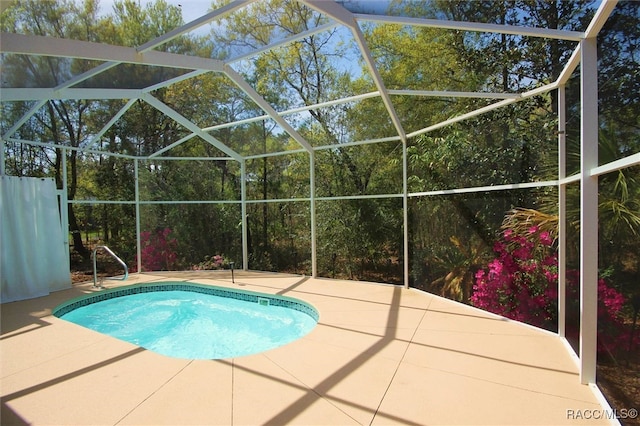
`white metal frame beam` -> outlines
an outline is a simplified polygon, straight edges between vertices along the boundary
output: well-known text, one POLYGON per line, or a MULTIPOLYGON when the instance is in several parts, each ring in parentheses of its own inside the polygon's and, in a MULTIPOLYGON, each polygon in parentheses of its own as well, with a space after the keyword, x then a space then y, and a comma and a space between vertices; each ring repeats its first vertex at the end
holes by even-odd
MULTIPOLYGON (((597 35, 617 4, 618 0, 604 0, 596 11, 585 33, 584 38, 592 38, 597 36, 597 35)), ((557 81, 560 84, 566 84, 580 63, 581 55, 581 44, 578 45, 567 62, 557 81)))
POLYGON ((598 176, 616 171, 630 167, 636 166, 640 166, 640 153, 636 153, 623 158, 619 159, 607 164, 593 168, 590 172, 592 176, 598 176))
POLYGON ((466 31, 518 35, 545 38, 578 41, 585 37, 585 33, 580 32, 531 27, 471 22, 405 17, 387 16, 381 15, 355 14, 355 18, 359 21, 365 21, 384 24, 394 24, 411 26, 416 27, 426 27, 466 31))
MULTIPOLYGON (((277 113, 277 115, 283 116, 291 115, 325 107, 329 107, 346 103, 358 101, 364 99, 371 98, 379 96, 379 92, 376 91, 352 96, 302 107, 299 107, 277 113)), ((225 123, 203 128, 206 131, 211 131, 243 124, 270 119, 272 115, 266 114, 264 115, 258 116, 232 122, 225 123)))
POLYGON ((0 36, 2 53, 8 53, 69 58, 134 64, 194 70, 196 69, 221 72, 224 64, 221 60, 156 51, 139 52, 134 48, 68 39, 60 39, 49 37, 8 33, 1 33, 0 36))
POLYGON ((297 34, 253 50, 249 52, 237 55, 230 58, 225 62, 228 64, 233 64, 257 55, 264 52, 269 51, 274 49, 322 32, 328 31, 337 27, 339 24, 335 22, 328 23, 297 34))
POLYGON ((515 97, 505 99, 475 110, 449 119, 419 130, 413 132, 407 135, 409 137, 413 137, 439 129, 447 126, 451 124, 466 120, 483 114, 529 98, 535 96, 539 95, 557 88, 558 83, 554 82, 531 90, 523 93, 515 97))
POLYGON ((203 131, 195 124, 150 94, 146 93, 141 96, 142 101, 143 100, 192 132, 224 153, 237 160, 240 161, 242 157, 236 152, 209 134, 203 131))
POLYGON ((157 90, 161 88, 167 87, 173 84, 208 73, 210 71, 204 70, 196 70, 164 81, 147 87, 141 90, 142 92, 147 93, 157 90))
POLYGON ((557 309, 558 317, 558 335, 564 339, 566 336, 566 260, 567 246, 566 233, 567 217, 566 194, 567 184, 562 182, 566 177, 566 100, 565 85, 560 85, 557 90, 558 126, 558 232, 557 236, 558 246, 558 305, 557 309))
POLYGON ((357 44, 364 61, 369 71, 371 77, 379 92, 388 114, 400 138, 406 143, 407 136, 393 105, 388 92, 385 86, 363 34, 352 13, 337 3, 319 0, 299 0, 304 4, 320 13, 325 15, 341 23, 350 29, 357 44))
POLYGON ((9 138, 25 123, 41 108, 45 105, 48 100, 47 99, 43 100, 40 100, 37 102, 15 123, 2 135, 2 138, 5 139, 9 138))
POLYGON ((266 113, 271 118, 305 149, 310 152, 313 150, 312 146, 285 120, 281 117, 273 107, 238 73, 229 66, 225 66, 225 74, 266 113))
POLYGON ((67 88, 75 85, 92 77, 108 70, 118 65, 118 62, 105 62, 93 68, 73 77, 67 81, 62 83, 53 89, 55 90, 59 90, 67 88))
POLYGON ((0 101, 7 101, 59 100, 95 100, 118 99, 134 99, 139 97, 143 92, 137 89, 126 89, 80 88, 76 89, 70 88, 61 89, 49 88, 3 88, 0 92, 0 101))
POLYGON ((597 47, 596 38, 591 38, 581 41, 581 132, 580 153, 581 165, 580 180, 581 184, 580 191, 580 339, 579 346, 580 368, 580 379, 583 384, 596 383, 596 373, 597 333, 598 288, 598 177, 591 174, 591 170, 598 166, 598 92, 597 47))
POLYGON ((501 93, 479 92, 445 91, 410 90, 396 90, 388 89, 387 92, 391 95, 411 96, 430 97, 459 98, 476 98, 499 99, 516 99, 521 97, 521 95, 517 93, 501 93))
POLYGON ((97 143, 100 139, 131 107, 138 99, 130 99, 109 121, 96 135, 94 135, 87 145, 90 147, 97 143))
MULTIPOLYGON (((165 34, 140 46, 136 50, 139 52, 144 52, 149 51, 178 37, 187 33, 195 30, 201 26, 209 23, 214 20, 225 16, 255 1, 256 0, 234 0, 227 4, 192 21, 165 34)), ((187 3, 184 7, 188 7, 187 3)))

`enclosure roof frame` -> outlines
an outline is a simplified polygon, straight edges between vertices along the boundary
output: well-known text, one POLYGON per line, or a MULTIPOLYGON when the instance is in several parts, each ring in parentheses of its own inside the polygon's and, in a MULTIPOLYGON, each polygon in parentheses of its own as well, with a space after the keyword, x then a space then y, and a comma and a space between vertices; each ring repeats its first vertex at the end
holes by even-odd
MULTIPOLYGON (((226 75, 230 80, 264 111, 264 115, 248 119, 201 127, 174 111, 168 115, 193 132, 182 142, 198 136, 238 161, 244 157, 209 135, 210 131, 260 120, 271 119, 305 150, 309 152, 318 148, 313 146, 283 118, 285 115, 310 111, 319 108, 347 102, 346 97, 278 113, 241 75, 231 68, 231 64, 296 41, 307 36, 342 26, 351 32, 377 90, 368 94, 347 97, 355 100, 360 96, 376 96, 381 99, 398 137, 405 145, 408 138, 414 137, 554 89, 560 84, 564 84, 579 63, 579 43, 556 82, 525 93, 492 93, 482 92, 390 90, 386 88, 360 27, 360 22, 366 22, 517 35, 576 41, 596 36, 618 1, 603 0, 585 32, 505 25, 355 13, 348 10, 337 1, 297 0, 329 19, 328 23, 225 61, 154 50, 180 36, 252 4, 258 0, 235 0, 138 47, 116 46, 77 40, 8 33, 1 34, 0 51, 4 53, 62 57, 104 61, 103 63, 53 88, 7 88, 0 91, 0 102, 35 101, 41 108, 43 101, 68 99, 103 100, 108 99, 145 100, 166 115, 170 111, 147 96, 151 91, 210 72, 226 75), (458 98, 469 97, 496 99, 495 103, 408 133, 399 118, 391 100, 392 95, 401 95, 458 98), (83 81, 124 63, 189 70, 184 74, 141 89, 85 89, 72 87, 83 81)), ((39 108, 33 107, 1 137, 8 140, 39 108)), ((148 156, 154 158, 167 151, 166 147, 148 156)), ((108 124, 113 125, 118 121, 111 119, 108 124)), ((257 155, 272 155, 275 153, 264 153, 257 155)), ((108 129, 100 131, 103 136, 108 129)))

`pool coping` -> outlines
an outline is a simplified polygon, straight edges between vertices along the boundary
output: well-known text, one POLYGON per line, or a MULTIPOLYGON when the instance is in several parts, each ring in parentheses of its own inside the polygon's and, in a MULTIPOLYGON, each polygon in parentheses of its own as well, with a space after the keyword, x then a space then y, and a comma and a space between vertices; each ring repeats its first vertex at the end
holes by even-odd
POLYGON ((312 304, 293 297, 277 295, 242 289, 231 289, 214 285, 191 282, 166 282, 136 284, 110 289, 106 289, 98 293, 76 297, 60 304, 53 309, 52 314, 56 317, 61 318, 66 314, 78 308, 102 301, 134 294, 138 294, 162 291, 185 291, 245 301, 255 303, 260 303, 264 300, 268 301, 269 305, 289 308, 307 314, 317 322, 319 321, 319 312, 312 304))

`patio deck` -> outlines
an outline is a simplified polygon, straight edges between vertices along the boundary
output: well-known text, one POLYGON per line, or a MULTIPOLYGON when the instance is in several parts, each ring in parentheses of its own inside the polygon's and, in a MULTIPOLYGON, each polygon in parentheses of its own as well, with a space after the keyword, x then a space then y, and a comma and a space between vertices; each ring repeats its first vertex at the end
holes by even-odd
POLYGON ((90 282, 45 297, 2 305, 1 367, 2 425, 20 424, 53 425, 256 425, 260 424, 347 425, 507 424, 512 425, 610 424, 606 419, 579 419, 604 410, 597 390, 579 383, 575 360, 567 353, 564 342, 555 335, 511 321, 433 295, 391 286, 349 281, 319 279, 283 274, 237 272, 234 285, 226 273, 161 273, 132 275, 126 282, 106 281, 108 287, 154 281, 189 281, 290 296, 312 303, 320 313, 320 323, 309 335, 286 346, 255 355, 222 360, 186 360, 166 357, 51 316, 52 309, 65 300, 92 291, 90 282))

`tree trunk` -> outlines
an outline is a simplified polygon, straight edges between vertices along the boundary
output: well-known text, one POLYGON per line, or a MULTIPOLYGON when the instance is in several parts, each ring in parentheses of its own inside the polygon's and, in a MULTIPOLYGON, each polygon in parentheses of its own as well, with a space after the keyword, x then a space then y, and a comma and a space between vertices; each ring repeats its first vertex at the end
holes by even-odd
POLYGON ((90 259, 90 253, 88 249, 83 245, 82 237, 73 208, 72 204, 68 204, 68 212, 69 226, 73 241, 73 246, 77 253, 81 255, 84 260, 89 261, 90 259))

